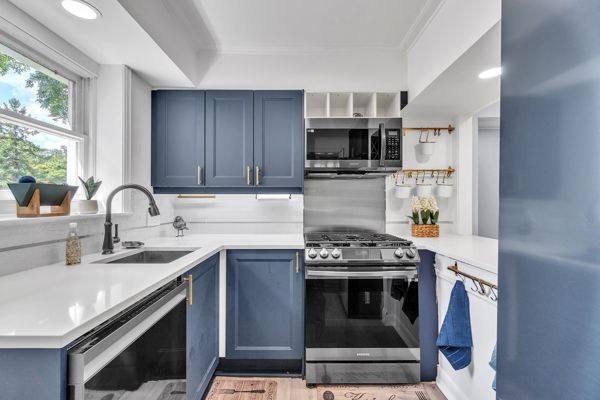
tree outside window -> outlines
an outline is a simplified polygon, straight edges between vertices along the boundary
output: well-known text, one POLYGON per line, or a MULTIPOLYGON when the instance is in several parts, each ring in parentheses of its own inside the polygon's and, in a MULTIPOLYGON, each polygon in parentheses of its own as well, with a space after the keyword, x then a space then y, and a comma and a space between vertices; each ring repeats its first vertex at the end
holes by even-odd
MULTIPOLYGON (((60 76, 51 76, 33 63, 4 47, 0 47, 0 108, 21 115, 32 118, 64 128, 71 129, 71 120, 70 116, 72 83, 60 76)), ((31 128, 24 124, 0 120, 0 189, 6 189, 6 183, 18 181, 19 177, 25 175, 34 176, 38 182, 67 183, 67 153, 70 140, 31 128)))

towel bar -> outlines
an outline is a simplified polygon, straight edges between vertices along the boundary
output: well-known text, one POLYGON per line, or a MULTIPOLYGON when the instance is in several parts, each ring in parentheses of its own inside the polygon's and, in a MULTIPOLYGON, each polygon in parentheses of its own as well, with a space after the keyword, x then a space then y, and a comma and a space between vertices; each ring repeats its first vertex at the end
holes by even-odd
MULTIPOLYGON (((453 272, 457 275, 461 275, 478 283, 479 283, 483 290, 483 286, 488 286, 491 290, 491 296, 490 296, 493 301, 497 301, 498 297, 496 292, 498 289, 497 285, 494 284, 472 275, 464 272, 459 269, 457 261, 455 264, 446 268, 453 272)), ((484 294, 486 293, 481 293, 484 294)))

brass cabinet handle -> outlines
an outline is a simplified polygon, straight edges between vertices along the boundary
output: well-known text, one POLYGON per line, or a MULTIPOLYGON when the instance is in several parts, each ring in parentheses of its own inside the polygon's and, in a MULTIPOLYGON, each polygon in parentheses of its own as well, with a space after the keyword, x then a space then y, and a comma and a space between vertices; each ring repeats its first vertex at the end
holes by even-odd
POLYGON ((256 185, 260 185, 260 167, 257 165, 255 168, 255 183, 256 185))
POLYGON ((202 167, 198 165, 197 168, 197 183, 198 185, 202 185, 202 167))
POLYGON ((296 251, 296 273, 299 273, 299 253, 300 252, 296 251))
POLYGON ((187 291, 187 295, 188 305, 190 305, 190 307, 193 303, 193 277, 191 274, 187 276, 189 277, 184 278, 183 280, 187 282, 188 287, 187 291))
POLYGON ((251 167, 248 165, 247 164, 246 171, 246 181, 247 185, 251 185, 251 167))

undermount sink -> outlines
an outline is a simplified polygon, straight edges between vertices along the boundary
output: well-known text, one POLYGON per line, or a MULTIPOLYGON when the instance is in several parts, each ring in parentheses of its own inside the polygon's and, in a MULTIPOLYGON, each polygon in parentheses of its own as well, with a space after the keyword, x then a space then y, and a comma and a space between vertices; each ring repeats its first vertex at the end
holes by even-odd
POLYGON ((164 264, 172 262, 198 249, 197 248, 191 249, 183 249, 180 248, 176 249, 142 249, 118 255, 94 262, 96 263, 109 264, 164 264))

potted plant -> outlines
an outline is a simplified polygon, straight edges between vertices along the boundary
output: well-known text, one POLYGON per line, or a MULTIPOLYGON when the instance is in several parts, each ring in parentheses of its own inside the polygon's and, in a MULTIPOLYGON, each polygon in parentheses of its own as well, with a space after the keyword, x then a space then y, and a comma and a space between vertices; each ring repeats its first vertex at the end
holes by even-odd
POLYGON ((411 232, 414 237, 439 237, 439 227, 438 223, 439 215, 439 211, 435 197, 414 197, 412 203, 412 216, 409 216, 413 223, 411 227, 411 232))
POLYGON ((82 200, 78 202, 79 210, 79 214, 94 214, 98 213, 98 204, 97 200, 91 200, 96 193, 101 185, 102 181, 96 181, 94 177, 92 176, 85 180, 79 177, 85 192, 86 196, 86 200, 82 200))

